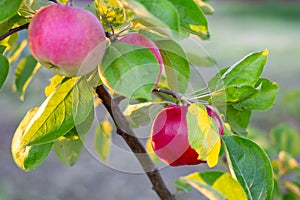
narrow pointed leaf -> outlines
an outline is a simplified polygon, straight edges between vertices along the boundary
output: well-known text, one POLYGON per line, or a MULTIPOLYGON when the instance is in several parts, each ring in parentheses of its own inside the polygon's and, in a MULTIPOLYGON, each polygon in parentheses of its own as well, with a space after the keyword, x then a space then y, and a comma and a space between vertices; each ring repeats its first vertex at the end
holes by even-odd
POLYGON ((1 71, 0 76, 0 89, 1 89, 8 75, 9 69, 9 63, 5 56, 4 56, 0 54, 0 73, 1 71))
POLYGON ((11 149, 13 158, 18 167, 26 171, 32 170, 39 166, 40 164, 44 162, 48 155, 52 147, 53 143, 49 143, 37 145, 28 146, 24 143, 24 139, 26 127, 27 125, 32 119, 38 111, 38 108, 34 108, 29 111, 28 112, 19 125, 13 137, 12 142, 11 149))
POLYGON ((23 58, 18 65, 15 71, 15 82, 14 86, 16 89, 19 95, 21 100, 23 101, 24 99, 25 92, 34 75, 35 75, 40 68, 41 66, 34 58, 33 56, 28 56, 24 58, 23 58))
POLYGON ((96 150, 102 159, 105 161, 107 160, 110 152, 111 138, 111 133, 113 129, 113 128, 109 121, 106 120, 102 122, 96 130, 95 134, 95 138, 94 141, 96 150))
POLYGON ((269 159, 266 153, 255 143, 251 140, 234 135, 230 136, 223 136, 222 139, 226 146, 226 154, 230 169, 231 173, 239 182, 242 186, 247 195, 249 200, 259 200, 270 199, 273 189, 274 184, 272 167, 269 159))

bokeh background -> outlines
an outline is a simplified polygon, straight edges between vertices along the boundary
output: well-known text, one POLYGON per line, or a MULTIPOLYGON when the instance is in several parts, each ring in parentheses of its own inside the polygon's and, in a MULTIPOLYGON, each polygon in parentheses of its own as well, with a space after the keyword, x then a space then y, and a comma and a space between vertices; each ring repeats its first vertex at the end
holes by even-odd
MULTIPOLYGON (((243 1, 215 0, 210 2, 217 11, 208 18, 211 35, 211 40, 201 42, 208 54, 215 59, 219 68, 231 65, 242 58, 250 52, 268 49, 270 53, 264 76, 280 84, 280 93, 274 107, 266 112, 254 112, 252 118, 250 126, 260 134, 268 135, 273 126, 282 123, 288 123, 300 131, 299 115, 300 109, 298 103, 285 102, 285 95, 292 90, 300 89, 300 2, 296 0, 255 0, 243 1)), ((40 70, 33 80, 25 96, 25 101, 21 103, 17 94, 12 91, 12 81, 14 73, 11 69, 10 76, 0 94, 0 200, 61 200, 102 199, 112 200, 117 199, 138 199, 143 200, 158 199, 156 195, 151 189, 151 185, 147 178, 144 174, 135 174, 122 172, 110 168, 100 162, 91 155, 87 149, 83 149, 82 155, 75 166, 71 167, 63 166, 56 158, 52 151, 48 158, 42 165, 32 172, 23 172, 14 164, 10 151, 10 145, 13 134, 21 119, 29 109, 40 104, 44 100, 43 89, 48 83, 50 75, 46 70, 40 70)), ((197 171, 206 170, 205 166, 189 166, 191 167, 164 168, 160 171, 169 188, 174 192, 173 181, 179 177, 197 171)), ((177 192, 177 199, 202 199, 198 192, 194 191, 190 193, 177 192)), ((124 157, 118 157, 120 164, 129 166, 132 164, 124 157)), ((75 0, 75 5, 82 6, 88 5, 88 1, 75 0)), ((119 137, 115 136, 116 143, 122 143, 119 137)))

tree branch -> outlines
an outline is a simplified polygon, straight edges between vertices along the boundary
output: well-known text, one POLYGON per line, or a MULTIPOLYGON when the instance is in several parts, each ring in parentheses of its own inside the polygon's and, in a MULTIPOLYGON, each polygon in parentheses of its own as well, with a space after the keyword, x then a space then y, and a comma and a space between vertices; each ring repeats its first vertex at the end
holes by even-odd
POLYGON ((162 200, 175 200, 175 198, 170 192, 163 181, 161 176, 159 172, 156 168, 143 146, 135 135, 133 131, 129 126, 127 122, 116 101, 111 96, 103 85, 101 85, 96 88, 96 92, 98 96, 101 100, 113 119, 117 129, 117 133, 124 139, 130 148, 137 158, 151 182, 153 186, 153 189, 162 200))
POLYGON ((27 29, 29 25, 29 23, 27 23, 25 24, 20 26, 9 30, 9 31, 4 34, 0 36, 0 41, 13 34, 24 29, 27 29))

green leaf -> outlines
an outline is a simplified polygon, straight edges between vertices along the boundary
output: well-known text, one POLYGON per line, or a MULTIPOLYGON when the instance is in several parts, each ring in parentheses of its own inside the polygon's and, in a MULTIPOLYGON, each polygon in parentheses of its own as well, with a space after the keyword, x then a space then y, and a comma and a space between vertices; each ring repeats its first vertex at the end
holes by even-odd
POLYGON ((208 26, 206 18, 203 13, 201 9, 198 6, 193 0, 184 0, 186 1, 178 0, 169 0, 176 8, 179 14, 180 18, 180 26, 186 31, 196 35, 202 38, 203 39, 208 39, 209 37, 208 26))
POLYGON ((186 191, 190 189, 183 183, 187 183, 196 189, 208 198, 210 199, 223 200, 237 200, 235 199, 243 200, 247 200, 247 196, 242 187, 230 174, 218 171, 208 171, 210 172, 195 173, 182 177, 177 181, 176 185, 183 187, 186 191))
POLYGON ((208 114, 205 105, 198 103, 194 103, 189 106, 186 118, 187 122, 188 134, 188 140, 191 147, 199 154, 198 159, 201 160, 207 160, 209 166, 211 167, 215 166, 218 162, 218 158, 220 150, 220 142, 219 130, 216 123, 208 114), (209 159, 211 153, 216 154, 213 157, 213 162, 209 159), (213 151, 216 145, 219 144, 219 148, 217 151, 213 151))
POLYGON ((75 77, 66 81, 57 88, 43 103, 36 114, 28 124, 24 133, 24 139, 23 143, 29 145, 47 143, 55 140, 69 132, 73 127, 83 122, 88 116, 93 106, 93 94, 85 78, 75 77))
POLYGON ((236 178, 242 186, 247 195, 248 199, 251 200, 270 199, 273 189, 274 184, 273 177, 273 172, 271 164, 269 159, 265 152, 255 143, 251 140, 234 135, 230 136, 223 136, 222 139, 226 146, 226 155, 230 170, 232 176, 236 178))
POLYGON ((238 86, 247 85, 254 86, 257 82, 259 79, 261 74, 262 74, 265 64, 267 60, 268 52, 268 50, 264 50, 264 51, 253 53, 247 56, 237 63, 233 65, 230 67, 223 69, 209 81, 209 87, 212 91, 217 90, 226 86, 238 86))
POLYGON ((24 0, 2 0, 0 3, 0 23, 1 23, 5 21, 16 14, 21 5, 23 1, 24 0))
POLYGON ((170 90, 182 93, 185 93, 186 89, 187 89, 190 77, 190 69, 188 61, 184 51, 183 50, 175 41, 169 40, 159 40, 155 41, 156 44, 160 50, 163 59, 164 67, 166 73, 168 86, 170 90))
POLYGON ((271 139, 274 147, 276 147, 277 151, 283 150, 290 154, 294 156, 298 156, 300 153, 300 133, 294 128, 289 125, 285 124, 282 124, 278 125, 271 130, 271 139))
POLYGON ((6 57, 0 54, 0 73, 1 71, 0 76, 0 89, 1 89, 8 75, 9 69, 9 63, 6 57))
POLYGON ((54 142, 54 150, 57 157, 64 165, 69 166, 73 166, 77 161, 80 155, 82 148, 85 135, 90 129, 93 121, 94 119, 94 108, 92 108, 89 115, 85 121, 75 127, 69 132, 54 142))
POLYGON ((234 106, 238 109, 257 110, 267 110, 271 108, 275 101, 278 93, 279 91, 279 87, 276 83, 264 78, 260 78, 257 83, 253 86, 259 90, 256 94, 249 98, 235 105, 234 106))
POLYGON ((130 7, 135 14, 136 15, 146 21, 151 23, 157 27, 160 28, 169 28, 174 31, 179 33, 179 18, 178 13, 176 9, 169 1, 165 0, 158 0, 154 1, 144 0, 128 0, 128 7, 130 7))
POLYGON ((152 99, 151 92, 157 80, 159 73, 159 65, 156 58, 150 50, 146 48, 138 46, 119 42, 115 42, 109 46, 103 59, 102 64, 100 67, 100 75, 102 80, 104 84, 117 93, 127 97, 134 98, 139 98, 152 99))
POLYGON ((248 85, 245 85, 241 86, 229 86, 222 89, 218 90, 214 92, 209 100, 210 104, 219 103, 237 103, 249 98, 250 97, 256 93, 257 93, 257 90, 253 87, 248 85))
POLYGON ((250 119, 251 115, 251 111, 249 110, 238 110, 231 105, 229 105, 225 107, 220 107, 220 111, 225 115, 225 121, 230 124, 231 128, 231 129, 234 133, 243 134, 243 135, 247 134, 247 132, 246 130, 248 126, 250 119))
POLYGON ((108 156, 110 152, 111 140, 111 133, 113 129, 113 128, 109 121, 107 120, 106 120, 102 122, 96 130, 95 133, 95 137, 94 142, 96 151, 97 151, 101 158, 105 161, 107 161, 108 156))
POLYGON ((17 43, 13 45, 9 52, 8 58, 10 63, 12 63, 16 61, 20 58, 21 54, 27 45, 27 40, 23 40, 23 41, 17 43))
POLYGON ((162 106, 161 104, 163 104, 166 102, 147 102, 143 103, 135 104, 127 105, 127 106, 123 113, 124 115, 131 127, 135 128, 139 127, 139 125, 149 122, 155 118, 155 117, 163 107, 162 106))
POLYGON ((19 94, 21 100, 23 101, 25 92, 29 84, 33 77, 40 68, 41 66, 35 59, 33 56, 28 56, 24 58, 23 58, 20 62, 16 68, 15 75, 15 82, 14 86, 19 94))
POLYGON ((19 125, 13 137, 12 142, 11 149, 13 158, 18 167, 26 171, 32 170, 39 166, 42 162, 44 162, 48 155, 50 151, 53 144, 54 143, 49 143, 37 145, 28 146, 24 143, 24 139, 26 127, 34 117, 38 111, 39 108, 35 108, 28 111, 28 112, 19 125))

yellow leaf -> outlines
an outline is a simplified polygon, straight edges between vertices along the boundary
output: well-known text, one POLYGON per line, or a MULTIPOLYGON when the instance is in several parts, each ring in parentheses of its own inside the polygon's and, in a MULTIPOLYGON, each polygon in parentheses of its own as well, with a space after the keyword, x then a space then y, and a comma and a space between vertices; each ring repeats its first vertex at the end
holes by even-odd
POLYGON ((242 187, 230 174, 224 173, 221 177, 216 180, 212 186, 215 189, 224 195, 225 195, 227 200, 247 200, 247 196, 242 187))
POLYGON ((214 146, 209 154, 208 153, 207 159, 207 163, 210 168, 211 168, 217 165, 220 151, 221 147, 221 141, 219 140, 214 146))

